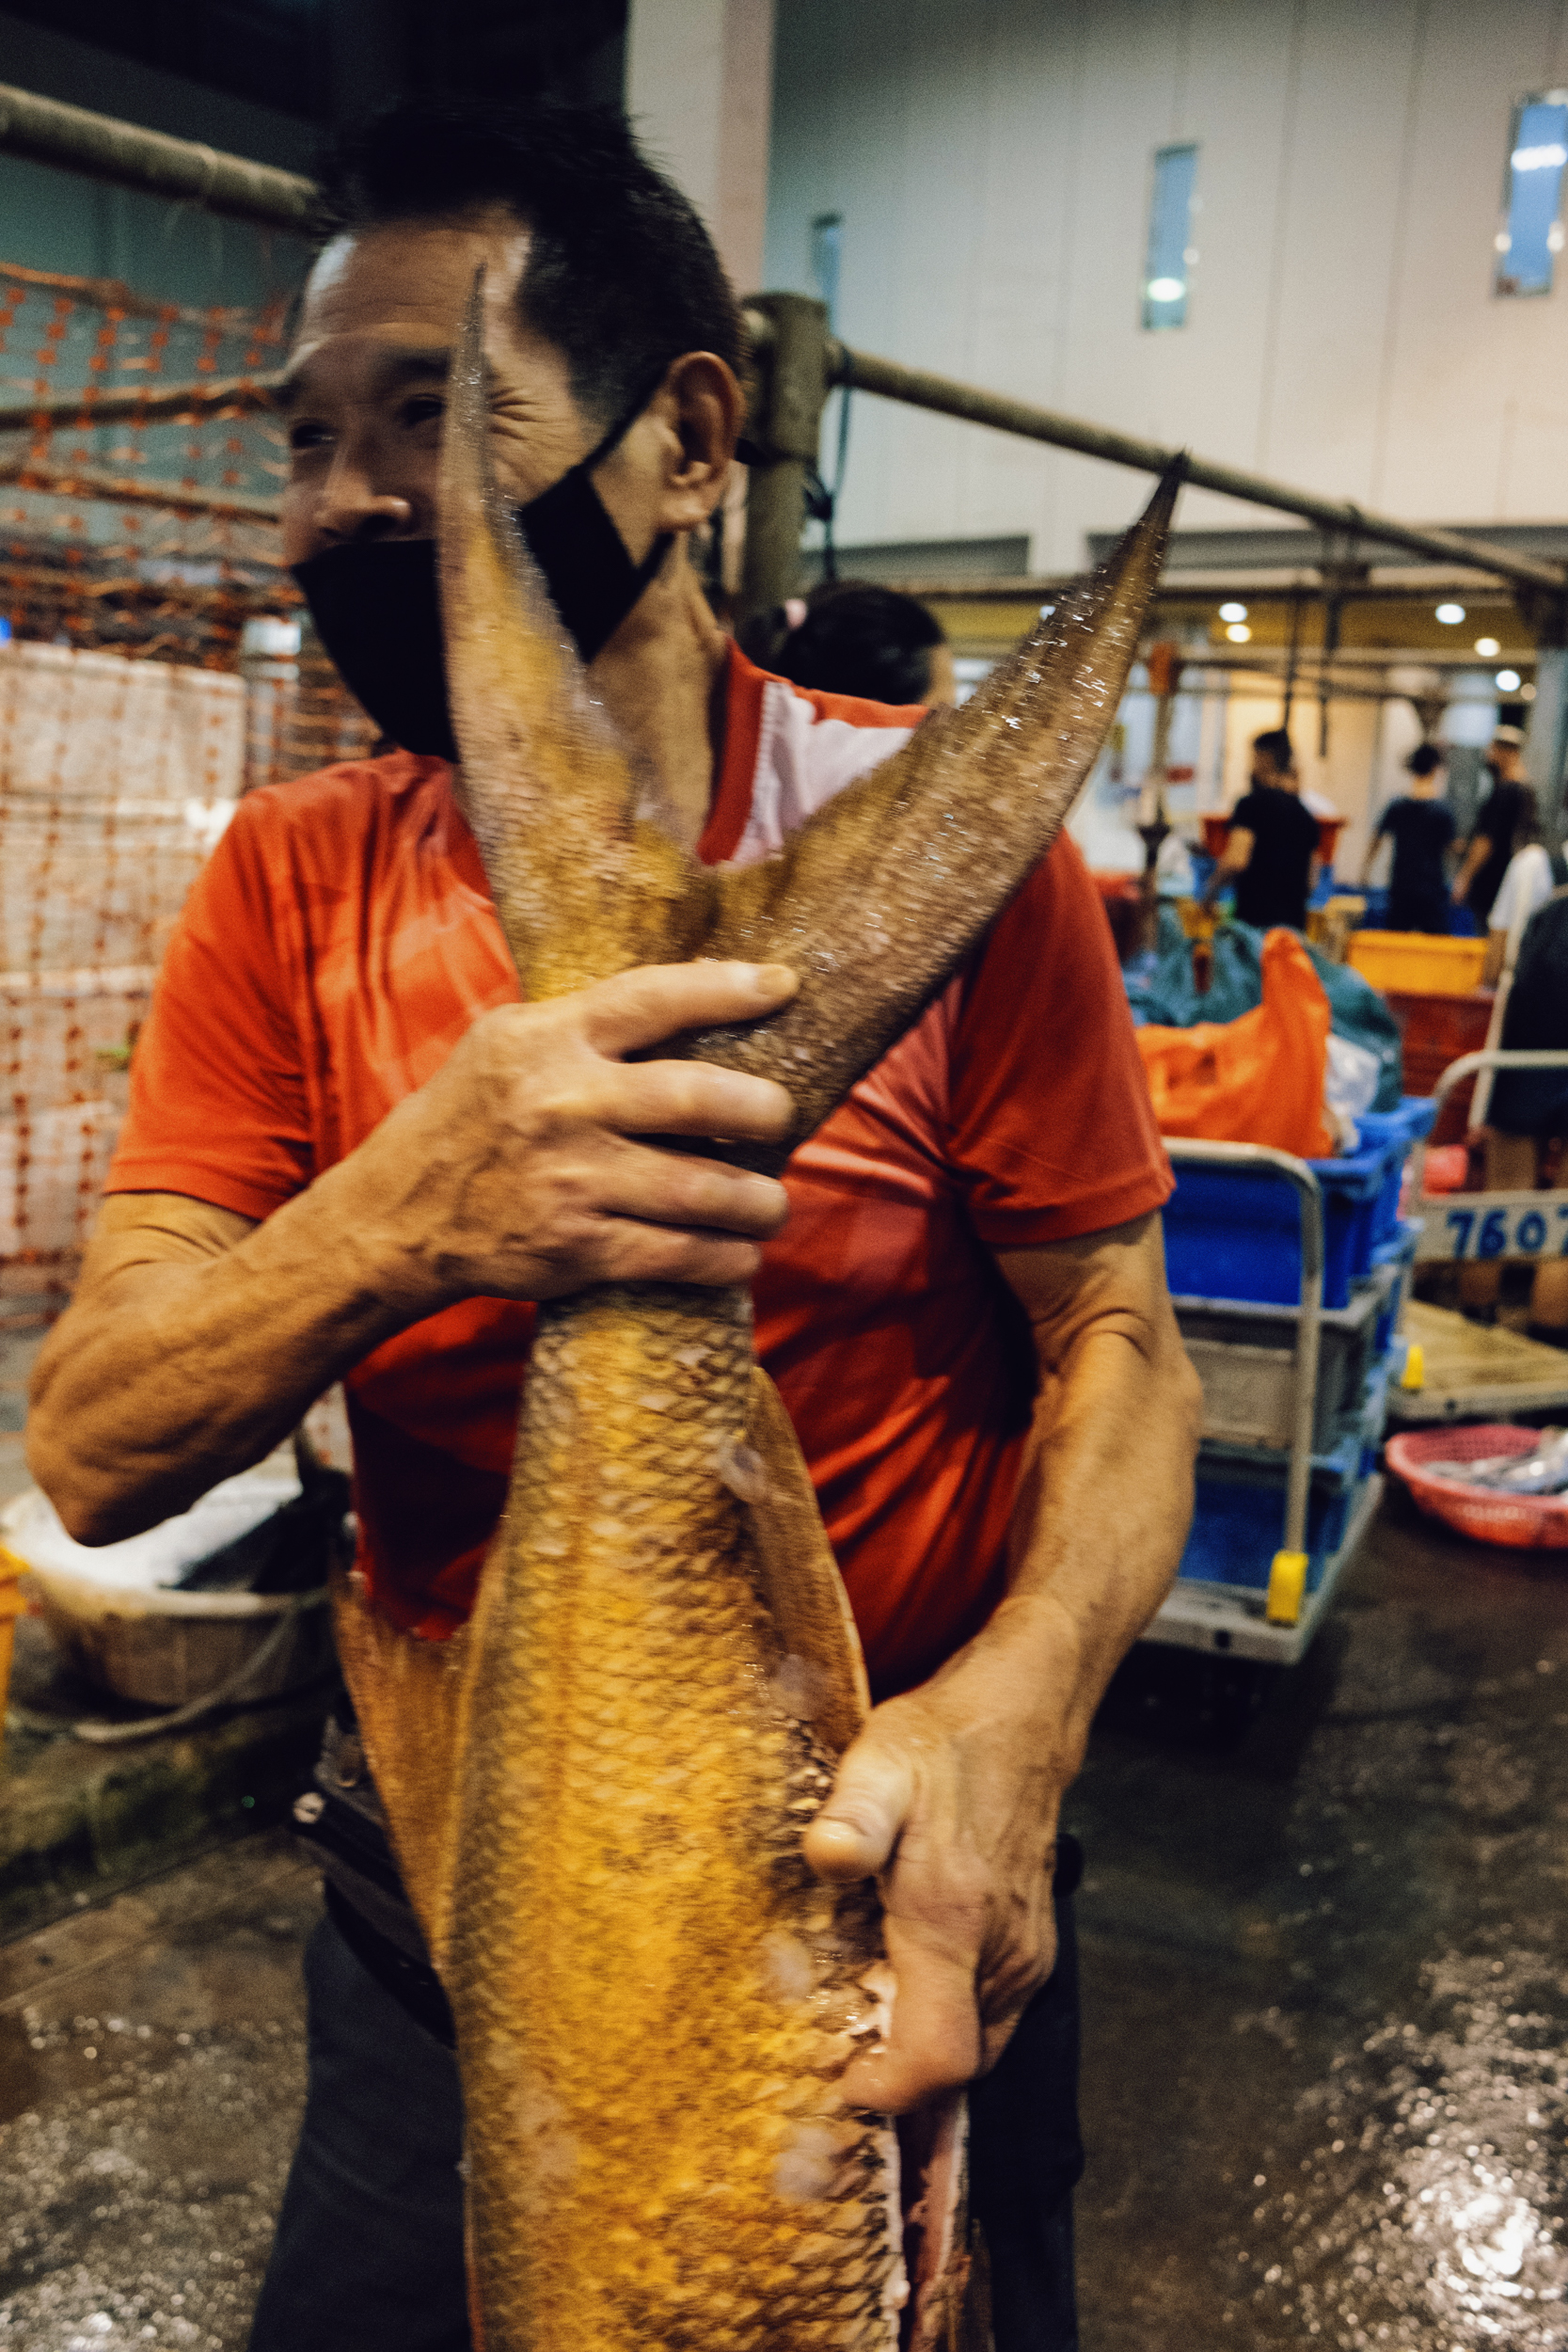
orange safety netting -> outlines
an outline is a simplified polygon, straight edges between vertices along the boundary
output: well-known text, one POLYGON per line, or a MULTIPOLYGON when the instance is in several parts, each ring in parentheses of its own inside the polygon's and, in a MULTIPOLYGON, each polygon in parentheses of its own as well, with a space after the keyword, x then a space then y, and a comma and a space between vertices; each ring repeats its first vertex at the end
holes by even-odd
POLYGON ((367 749, 372 731, 308 632, 301 648, 299 595, 279 564, 274 516, 286 464, 280 431, 253 390, 282 358, 283 309, 186 310, 110 281, 78 279, 0 262, 0 613, 9 631, 0 649, 0 1317, 55 1311, 71 1282, 124 1106, 128 1062, 166 936, 199 867, 244 792, 367 749), (182 386, 219 390, 217 402, 179 398, 182 386))

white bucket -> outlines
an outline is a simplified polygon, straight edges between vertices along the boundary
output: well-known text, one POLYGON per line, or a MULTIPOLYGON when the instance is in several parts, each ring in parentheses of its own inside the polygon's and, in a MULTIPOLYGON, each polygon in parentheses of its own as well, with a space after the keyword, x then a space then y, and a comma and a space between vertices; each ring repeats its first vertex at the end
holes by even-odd
POLYGON ((236 1676, 277 1629, 279 1618, 293 1611, 293 1628, 244 1686, 245 1703, 276 1696, 325 1671, 331 1659, 332 1636, 325 1586, 305 1596, 168 1590, 164 1582, 252 1530, 301 1492, 297 1475, 267 1466, 222 1483, 185 1513, 123 1543, 90 1549, 71 1539, 44 1494, 31 1488, 0 1511, 0 1542, 26 1565, 49 1630, 71 1669, 91 1684, 126 1699, 175 1708, 201 1699, 236 1676))

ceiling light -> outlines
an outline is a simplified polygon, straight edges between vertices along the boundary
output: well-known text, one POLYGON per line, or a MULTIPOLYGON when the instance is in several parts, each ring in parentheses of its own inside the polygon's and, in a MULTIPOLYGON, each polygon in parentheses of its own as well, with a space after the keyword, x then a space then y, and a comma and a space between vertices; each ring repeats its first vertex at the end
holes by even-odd
POLYGON ((1568 149, 1558 143, 1553 142, 1514 149, 1511 158, 1513 168, 1517 172, 1558 167, 1568 162, 1568 149))
POLYGON ((1447 602, 1435 607, 1435 617, 1438 622, 1445 625, 1457 625, 1463 623, 1466 616, 1465 608, 1458 603, 1447 602))
POLYGON ((1184 295, 1186 289, 1184 280, 1172 277, 1163 277, 1150 281, 1148 287, 1148 297, 1155 302, 1165 303, 1178 301, 1184 295))
POLYGON ((1474 649, 1477 654, 1484 659, 1494 659, 1500 653, 1500 642, 1494 637, 1482 637, 1475 642, 1474 649))
POLYGON ((1219 618, 1227 623, 1244 622, 1248 617, 1248 609, 1245 604, 1238 601, 1227 601, 1219 607, 1219 618))
POLYGON ((1244 644, 1250 641, 1252 634, 1250 627, 1243 623, 1232 623, 1227 628, 1226 636, 1233 644, 1244 644))
POLYGON ((1515 691, 1520 688, 1521 680, 1520 674, 1513 669, 1502 669, 1496 674, 1495 682, 1497 689, 1506 693, 1515 691))

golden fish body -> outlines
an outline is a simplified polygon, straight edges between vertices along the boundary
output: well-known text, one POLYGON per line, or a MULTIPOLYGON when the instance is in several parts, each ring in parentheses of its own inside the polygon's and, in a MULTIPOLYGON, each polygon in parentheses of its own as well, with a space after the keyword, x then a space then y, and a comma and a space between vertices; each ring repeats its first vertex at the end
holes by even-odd
MULTIPOLYGON (((490 2352, 892 2352, 905 2298, 895 2137, 884 2121, 845 2111, 835 2088, 855 2048, 886 2024, 875 1890, 826 1891, 803 1867, 800 1839, 865 1708, 863 1668, 803 1464, 779 1401, 752 1366, 746 1296, 650 1288, 604 1290, 541 1310, 508 1504, 470 1628, 436 1656, 346 1605, 342 1652, 399 1857, 455 2012, 467 2118, 475 2331, 490 2352)), ((443 453, 441 576, 461 790, 526 994, 540 999, 640 963, 708 954, 789 961, 802 977, 798 998, 770 1020, 672 1047, 781 1080, 797 1103, 802 1140, 942 987, 1055 834, 1114 712, 1157 572, 1176 485, 1167 482, 1117 558, 958 713, 926 723, 906 748, 810 820, 773 861, 739 873, 701 869, 659 830, 652 798, 596 709, 487 481, 487 417, 476 294, 454 368, 443 453)), ((950 2195, 925 2235, 954 2257, 923 2289, 906 2338, 948 2352, 988 2341, 964 2295, 966 2247, 950 2195)))
POLYGON ((902 2297, 895 2138, 884 2122, 844 2112, 835 2086, 860 2038, 876 2029, 880 1942, 871 1889, 826 1890, 804 1868, 800 1834, 830 1788, 833 1756, 812 1728, 814 1664, 785 1651, 770 1613, 745 1506, 724 1479, 761 1476, 743 1454, 752 1365, 746 1297, 606 1290, 549 1311, 535 1346, 502 1545, 506 1573, 487 1580, 478 1636, 493 1666, 474 1705, 462 1836, 466 1871, 447 1961, 459 2023, 470 2137, 485 2156, 472 2185, 473 2241, 488 2345, 690 2352, 892 2352, 902 2297))

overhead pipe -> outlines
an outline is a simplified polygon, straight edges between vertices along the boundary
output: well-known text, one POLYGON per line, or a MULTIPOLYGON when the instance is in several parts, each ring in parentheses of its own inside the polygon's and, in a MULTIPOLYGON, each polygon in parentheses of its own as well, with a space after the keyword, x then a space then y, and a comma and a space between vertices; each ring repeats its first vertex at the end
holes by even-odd
MULTIPOLYGON (((846 387, 1153 474, 1163 474, 1180 453, 1178 450, 863 352, 828 338, 824 373, 829 387, 846 387)), ((1247 502, 1299 516, 1327 532, 1399 547, 1432 560, 1488 573, 1525 589, 1562 596, 1568 590, 1568 567, 1439 530, 1408 525, 1349 502, 1332 501, 1259 474, 1188 454, 1186 483, 1247 502)), ((747 322, 756 351, 770 336, 770 323, 748 309, 747 322)))

